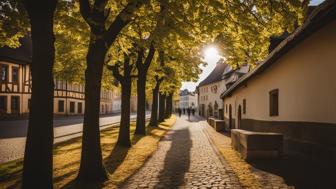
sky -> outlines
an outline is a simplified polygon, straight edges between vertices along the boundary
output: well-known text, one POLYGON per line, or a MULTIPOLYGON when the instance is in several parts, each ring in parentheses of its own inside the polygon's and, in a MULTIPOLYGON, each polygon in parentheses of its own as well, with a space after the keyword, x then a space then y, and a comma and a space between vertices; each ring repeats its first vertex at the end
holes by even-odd
MULTIPOLYGON (((216 64, 221 57, 218 53, 215 47, 208 47, 205 51, 205 61, 206 61, 208 65, 204 67, 202 66, 199 67, 202 69, 202 73, 199 76, 199 78, 197 82, 182 82, 182 85, 181 90, 187 89, 190 91, 194 91, 197 85, 209 75, 214 68, 215 68, 216 64)), ((324 1, 325 0, 311 0, 310 3, 310 5, 317 5, 324 1)))
POLYGON ((216 47, 212 46, 214 47, 208 47, 205 51, 204 56, 204 61, 208 63, 207 64, 205 67, 201 65, 200 68, 202 69, 202 73, 199 76, 199 80, 196 82, 182 82, 182 85, 181 90, 187 89, 190 91, 194 91, 197 85, 209 75, 215 67, 217 62, 218 62, 221 57, 216 49, 216 47))

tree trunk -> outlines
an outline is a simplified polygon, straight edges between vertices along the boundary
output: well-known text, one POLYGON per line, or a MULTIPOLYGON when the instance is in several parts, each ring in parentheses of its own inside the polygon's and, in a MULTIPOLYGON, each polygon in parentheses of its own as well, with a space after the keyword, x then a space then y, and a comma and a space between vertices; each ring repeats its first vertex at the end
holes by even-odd
POLYGON ((158 99, 159 91, 160 81, 157 81, 156 84, 155 88, 153 89, 152 100, 152 107, 151 114, 150 125, 153 127, 157 127, 158 119, 158 99))
POLYGON ((137 91, 137 110, 136 127, 135 134, 139 134, 144 135, 146 134, 146 121, 145 123, 146 117, 146 82, 147 70, 146 72, 143 70, 138 69, 137 91))
POLYGON ((159 116, 158 121, 160 122, 164 121, 165 117, 165 106, 166 96, 165 94, 161 94, 160 92, 159 97, 159 116))
POLYGON ((56 0, 35 1, 25 0, 24 4, 29 16, 31 27, 31 33, 33 49, 33 53, 31 66, 32 72, 32 90, 31 103, 24 159, 22 183, 22 188, 53 188, 53 173, 52 175, 53 167, 53 95, 54 91, 53 76, 53 69, 55 54, 53 24, 53 20, 56 4, 56 0))
POLYGON ((117 145, 128 147, 132 146, 131 145, 130 136, 130 107, 131 87, 131 78, 129 77, 124 77, 124 83, 123 81, 121 87, 122 92, 121 105, 121 114, 120 129, 118 137, 117 145))
POLYGON ((100 138, 99 122, 100 102, 101 83, 104 59, 107 51, 103 41, 96 41, 94 42, 90 42, 89 48, 87 56, 87 68, 85 72, 85 110, 84 114, 83 135, 82 144, 81 161, 79 173, 77 179, 84 181, 98 181, 103 180, 107 178, 107 174, 102 161, 102 156, 100 138))
POLYGON ((137 100, 137 114, 136 127, 135 134, 140 134, 145 135, 146 133, 146 85, 147 75, 148 69, 151 63, 155 53, 155 49, 153 43, 150 46, 148 54, 144 62, 145 63, 142 63, 142 59, 144 54, 144 50, 145 49, 141 48, 138 53, 138 58, 136 62, 136 66, 138 71, 137 90, 138 99, 137 100))
POLYGON ((172 96, 174 95, 170 94, 166 97, 166 104, 165 109, 166 107, 165 114, 165 118, 169 118, 171 116, 172 112, 172 96))

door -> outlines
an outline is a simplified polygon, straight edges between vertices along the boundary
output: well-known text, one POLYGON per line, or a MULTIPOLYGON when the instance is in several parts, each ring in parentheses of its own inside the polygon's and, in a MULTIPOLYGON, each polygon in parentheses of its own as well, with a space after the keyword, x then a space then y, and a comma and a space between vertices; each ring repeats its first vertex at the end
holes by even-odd
POLYGON ((205 106, 206 105, 202 104, 201 116, 206 116, 204 115, 205 111, 205 106))
POLYGON ((11 113, 14 114, 19 114, 19 109, 20 105, 19 96, 11 96, 11 113))
POLYGON ((230 103, 229 108, 229 128, 232 129, 232 107, 230 103))
POLYGON ((241 107, 239 104, 238 111, 238 118, 237 122, 238 120, 238 126, 237 124, 238 127, 236 128, 240 129, 241 127, 241 107))

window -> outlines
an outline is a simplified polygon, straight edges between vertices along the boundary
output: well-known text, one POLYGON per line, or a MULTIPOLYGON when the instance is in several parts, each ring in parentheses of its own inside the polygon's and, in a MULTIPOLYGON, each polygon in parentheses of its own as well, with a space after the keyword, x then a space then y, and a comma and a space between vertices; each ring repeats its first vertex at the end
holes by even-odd
POLYGON ((18 83, 19 80, 18 76, 19 78, 18 73, 19 75, 19 69, 16 67, 12 67, 12 82, 14 83, 18 83))
POLYGON ((70 102, 70 113, 75 113, 75 102, 70 102))
POLYGON ((243 114, 246 114, 246 99, 243 99, 243 114))
POLYGON ((58 103, 58 112, 64 112, 64 101, 63 100, 59 100, 58 103))
POLYGON ((1 81, 4 82, 8 81, 8 66, 3 64, 0 64, 0 83, 1 81))
POLYGON ((7 111, 7 96, 0 96, 0 113, 6 113, 7 111))
POLYGON ((278 116, 279 114, 279 90, 277 89, 270 91, 269 96, 270 94, 270 116, 278 116))
POLYGON ((19 113, 19 96, 11 96, 11 112, 14 113, 19 113))
POLYGON ((78 102, 78 108, 77 106, 78 112, 79 113, 81 114, 82 112, 82 102, 78 102))

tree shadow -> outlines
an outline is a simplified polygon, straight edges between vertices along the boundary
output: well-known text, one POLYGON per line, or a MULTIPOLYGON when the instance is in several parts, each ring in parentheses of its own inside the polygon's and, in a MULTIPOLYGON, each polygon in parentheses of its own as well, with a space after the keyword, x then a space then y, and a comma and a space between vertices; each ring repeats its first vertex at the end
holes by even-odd
POLYGON ((163 170, 161 171, 158 177, 159 181, 154 188, 178 188, 178 186, 184 185, 184 179, 185 173, 189 170, 190 162, 190 150, 192 146, 192 142, 190 138, 189 128, 185 128, 180 130, 176 130, 168 134, 163 140, 171 140, 171 146, 165 157, 163 170))
POLYGON ((104 187, 105 186, 104 182, 79 182, 75 179, 76 180, 73 180, 68 183, 64 186, 63 185, 62 189, 100 189, 104 187))
POLYGON ((283 178, 286 184, 290 186, 293 186, 297 189, 314 189, 318 188, 329 189, 336 189, 335 175, 336 163, 333 161, 324 162, 322 161, 317 161, 302 155, 296 154, 285 154, 282 158, 276 159, 258 160, 248 161, 253 167, 263 171, 277 175, 283 178))
MULTIPOLYGON (((113 174, 118 167, 122 164, 126 157, 130 148, 117 145, 115 145, 109 156, 104 159, 105 167, 108 172, 108 173, 113 174)), ((142 138, 146 136, 147 135, 134 135, 131 141, 132 145, 134 145, 142 138)), ((148 127, 147 128, 148 130, 148 127)))

